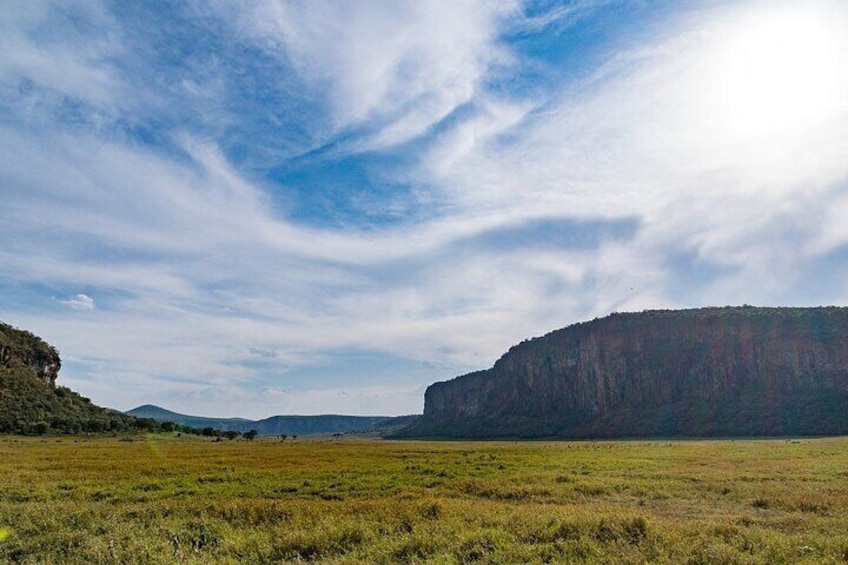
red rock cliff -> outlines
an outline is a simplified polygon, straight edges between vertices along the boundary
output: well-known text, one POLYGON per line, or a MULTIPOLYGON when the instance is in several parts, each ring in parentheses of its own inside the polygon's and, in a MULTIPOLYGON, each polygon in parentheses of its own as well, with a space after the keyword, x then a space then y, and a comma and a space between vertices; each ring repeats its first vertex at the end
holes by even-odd
POLYGON ((405 435, 463 437, 598 437, 841 434, 848 433, 848 308, 725 308, 619 314, 571 326, 512 347, 492 368, 433 385, 426 391, 424 417, 405 435))

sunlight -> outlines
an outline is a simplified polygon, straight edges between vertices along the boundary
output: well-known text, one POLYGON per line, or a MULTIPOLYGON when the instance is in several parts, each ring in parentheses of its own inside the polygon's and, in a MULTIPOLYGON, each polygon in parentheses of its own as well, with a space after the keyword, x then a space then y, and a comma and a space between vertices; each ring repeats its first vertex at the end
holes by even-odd
POLYGON ((820 127, 845 112, 848 98, 848 73, 846 69, 846 41, 840 18, 820 5, 815 9, 811 3, 799 3, 793 6, 774 7, 767 4, 735 21, 718 43, 714 62, 713 93, 718 127, 733 138, 740 139, 798 135, 809 129, 820 127))
POLYGON ((148 433, 145 437, 145 441, 148 449, 155 459, 163 459, 161 447, 158 442, 157 437, 153 434, 148 433))

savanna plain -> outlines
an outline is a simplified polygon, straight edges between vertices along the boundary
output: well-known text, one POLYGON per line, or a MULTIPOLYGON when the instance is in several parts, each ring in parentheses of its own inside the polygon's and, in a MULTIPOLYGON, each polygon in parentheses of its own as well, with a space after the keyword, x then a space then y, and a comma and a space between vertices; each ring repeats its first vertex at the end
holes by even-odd
POLYGON ((204 438, 159 434, 121 437, 0 437, 0 563, 249 563, 308 562, 335 563, 667 563, 710 564, 755 563, 848 563, 848 439, 585 442, 403 442, 368 440, 296 440, 214 441, 204 438))

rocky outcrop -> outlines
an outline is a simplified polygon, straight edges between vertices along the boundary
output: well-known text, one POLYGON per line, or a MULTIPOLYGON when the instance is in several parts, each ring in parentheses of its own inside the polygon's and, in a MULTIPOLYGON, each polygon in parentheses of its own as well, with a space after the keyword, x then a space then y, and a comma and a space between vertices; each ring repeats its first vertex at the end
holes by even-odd
POLYGON ((0 322, 0 434, 43 434, 93 432, 156 431, 161 428, 156 422, 137 418, 94 405, 90 400, 63 386, 55 386, 61 363, 58 352, 46 342, 29 332, 0 322))
POLYGON ((713 436, 831 434, 848 434, 848 308, 775 308, 727 307, 690 310, 616 314, 589 322, 577 324, 516 345, 489 369, 432 385, 426 390, 424 417, 398 435, 425 437, 547 437, 580 438, 666 436, 713 436))
POLYGON ((7 324, 0 323, 0 368, 12 369, 17 368, 30 369, 44 382, 54 388, 61 365, 61 361, 58 352, 51 346, 36 336, 29 332, 15 328, 7 324))

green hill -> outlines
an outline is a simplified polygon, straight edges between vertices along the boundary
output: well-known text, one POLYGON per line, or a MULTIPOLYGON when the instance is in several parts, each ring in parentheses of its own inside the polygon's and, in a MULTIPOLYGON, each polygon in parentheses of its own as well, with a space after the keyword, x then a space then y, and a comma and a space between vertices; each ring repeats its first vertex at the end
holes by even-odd
POLYGON ((220 431, 232 430, 241 431, 239 426, 252 423, 252 420, 240 418, 217 418, 187 415, 175 412, 154 405, 146 404, 125 412, 129 415, 140 418, 147 418, 155 420, 159 422, 171 422, 182 425, 197 428, 205 428, 210 427, 220 431))
POLYGON ((67 388, 55 384, 62 363, 56 349, 31 333, 0 322, 0 433, 31 434, 124 431, 140 429, 158 429, 159 425, 155 421, 135 418, 116 411, 96 406, 88 399, 67 388))

